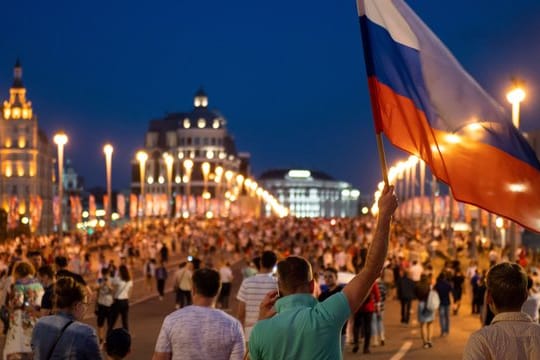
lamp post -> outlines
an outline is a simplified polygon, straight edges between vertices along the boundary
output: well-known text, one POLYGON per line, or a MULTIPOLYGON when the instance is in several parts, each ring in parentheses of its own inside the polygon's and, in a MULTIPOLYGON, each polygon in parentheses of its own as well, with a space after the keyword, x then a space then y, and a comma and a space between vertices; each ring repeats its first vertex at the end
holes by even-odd
POLYGON ((148 159, 148 155, 145 151, 141 150, 137 152, 136 157, 139 163, 140 176, 141 196, 141 206, 142 210, 141 221, 142 223, 144 221, 145 213, 146 209, 145 208, 146 203, 145 200, 145 174, 146 162, 148 159))
POLYGON ((106 220, 109 227, 111 222, 112 208, 112 191, 111 184, 112 160, 112 156, 114 149, 111 144, 108 143, 103 146, 103 151, 105 155, 106 165, 106 180, 107 190, 108 202, 106 212, 106 220))
POLYGON ((191 177, 193 166, 194 165, 192 160, 191 159, 187 159, 183 161, 183 165, 185 173, 185 177, 184 182, 186 185, 186 208, 189 215, 190 212, 190 205, 189 207, 190 197, 191 177))
POLYGON ((58 231, 60 236, 62 235, 63 231, 63 167, 64 147, 68 140, 67 136, 62 130, 54 135, 53 140, 57 146, 58 168, 58 185, 59 207, 59 227, 58 231))
POLYGON ((221 185, 224 169, 223 171, 223 167, 219 166, 218 165, 215 169, 215 177, 214 179, 216 183, 216 192, 215 196, 217 201, 217 207, 216 212, 219 217, 221 213, 220 200, 221 202, 221 185))
POLYGON ((236 198, 238 199, 237 203, 238 211, 239 215, 242 216, 242 203, 241 196, 244 180, 245 179, 243 175, 242 174, 238 174, 236 177, 237 189, 238 192, 236 198))
POLYGON ((207 202, 210 197, 207 189, 208 177, 210 170, 210 163, 208 162, 204 162, 201 164, 201 168, 203 176, 203 191, 202 195, 203 201, 203 210, 206 215, 207 207, 207 202))
MULTIPOLYGON (((518 84, 514 84, 513 88, 507 93, 507 100, 511 103, 512 107, 512 121, 515 127, 519 130, 520 122, 520 104, 525 98, 526 94, 523 88, 521 88, 518 84)), ((517 228, 515 222, 511 222, 509 233, 510 250, 509 259, 511 261, 515 261, 517 236, 517 228)))
POLYGON ((171 197, 172 189, 172 170, 174 161, 173 156, 167 153, 164 153, 163 155, 166 167, 167 177, 167 208, 168 218, 172 217, 171 197))

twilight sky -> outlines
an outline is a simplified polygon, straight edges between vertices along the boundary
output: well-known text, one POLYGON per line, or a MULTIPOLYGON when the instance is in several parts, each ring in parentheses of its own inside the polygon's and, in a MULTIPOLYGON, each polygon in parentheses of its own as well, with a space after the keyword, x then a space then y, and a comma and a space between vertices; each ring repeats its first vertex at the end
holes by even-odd
MULTIPOLYGON (((23 80, 41 127, 49 135, 63 128, 71 139, 65 151, 79 173, 85 177, 86 187, 105 186, 105 165, 101 147, 108 140, 116 147, 113 159, 113 186, 117 189, 129 187, 129 162, 138 148, 142 147, 149 120, 170 112, 191 110, 193 95, 202 84, 209 97, 210 107, 219 109, 226 118, 239 150, 251 153, 255 176, 270 168, 293 167, 317 169, 351 183, 365 193, 372 193, 380 177, 355 0, 277 0, 271 1, 161 0, 73 1, 10 1, 3 4, 0 28, 0 100, 7 99, 16 57, 20 57, 23 67, 23 80)), ((442 40, 471 74, 495 99, 506 106, 505 93, 513 76, 525 79, 529 97, 522 105, 522 130, 540 129, 540 0, 497 1, 489 0, 410 0, 409 4, 442 40)), ((387 145, 389 164, 406 156, 387 145)))

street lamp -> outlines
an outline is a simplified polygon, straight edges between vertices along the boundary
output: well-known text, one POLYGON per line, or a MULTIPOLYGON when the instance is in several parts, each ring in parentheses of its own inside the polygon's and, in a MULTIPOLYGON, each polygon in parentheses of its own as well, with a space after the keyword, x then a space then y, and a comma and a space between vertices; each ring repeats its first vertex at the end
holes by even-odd
POLYGON ((54 135, 53 140, 57 146, 58 168, 58 185, 59 207, 59 233, 61 237, 63 230, 63 167, 64 147, 68 141, 68 137, 62 130, 54 135))
POLYGON ((191 176, 194 163, 191 159, 186 159, 183 161, 183 165, 185 172, 185 177, 184 182, 186 185, 186 197, 187 209, 188 215, 190 211, 189 204, 190 198, 191 176))
POLYGON ((168 216, 171 217, 172 215, 171 203, 172 181, 172 170, 174 161, 173 156, 167 153, 164 153, 163 155, 166 167, 167 177, 167 208, 168 216))
POLYGON ((223 167, 219 166, 218 165, 215 169, 215 177, 214 179, 216 183, 216 192, 215 196, 217 200, 217 207, 216 212, 219 217, 221 213, 221 211, 220 213, 221 207, 220 208, 221 194, 221 184, 224 172, 223 167))
POLYGON ((108 143, 103 146, 103 151, 105 155, 106 165, 106 176, 107 192, 108 200, 106 212, 106 220, 109 226, 111 221, 112 209, 112 198, 111 179, 111 175, 112 169, 111 165, 112 161, 112 156, 114 149, 111 144, 108 143))
MULTIPOLYGON (((512 121, 515 127, 519 132, 520 120, 520 104, 525 98, 526 94, 523 88, 520 87, 519 84, 514 83, 513 87, 507 94, 507 100, 511 103, 512 107, 512 121)), ((509 261, 515 261, 517 236, 518 236, 515 222, 511 222, 509 232, 510 248, 509 261)))
POLYGON ((202 195, 204 207, 204 211, 206 214, 207 208, 207 202, 210 197, 210 195, 208 192, 207 185, 208 181, 208 177, 210 170, 210 163, 208 162, 204 162, 201 164, 201 168, 203 176, 203 182, 204 186, 202 195))
POLYGON ((136 153, 136 159, 138 160, 139 164, 140 175, 141 197, 141 204, 142 212, 141 219, 144 219, 146 209, 145 208, 145 174, 146 162, 148 159, 148 154, 143 150, 141 150, 136 153))
POLYGON ((526 94, 524 90, 519 86, 515 86, 514 88, 507 93, 507 99, 512 105, 512 121, 515 127, 519 130, 520 122, 520 104, 525 98, 526 94))

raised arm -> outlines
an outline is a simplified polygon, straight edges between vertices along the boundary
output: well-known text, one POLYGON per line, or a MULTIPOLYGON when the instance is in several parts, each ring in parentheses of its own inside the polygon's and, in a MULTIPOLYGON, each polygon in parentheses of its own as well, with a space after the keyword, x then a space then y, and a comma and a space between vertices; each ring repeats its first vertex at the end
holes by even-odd
POLYGON ((343 292, 347 298, 352 313, 356 312, 366 297, 369 293, 374 282, 380 274, 387 254, 390 226, 392 216, 397 206, 397 199, 394 193, 394 187, 390 186, 384 188, 378 203, 379 213, 375 233, 366 260, 366 264, 358 274, 344 287, 343 292))

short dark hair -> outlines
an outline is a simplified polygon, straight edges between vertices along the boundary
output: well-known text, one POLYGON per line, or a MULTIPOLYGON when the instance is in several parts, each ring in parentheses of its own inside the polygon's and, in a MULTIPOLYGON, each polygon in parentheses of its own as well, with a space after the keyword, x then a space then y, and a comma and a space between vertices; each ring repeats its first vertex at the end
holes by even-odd
POLYGON ((122 328, 117 328, 110 331, 106 338, 105 346, 105 350, 108 356, 116 360, 117 359, 119 360, 125 358, 129 353, 131 349, 131 337, 129 333, 126 329, 122 328))
POLYGON ((212 298, 217 296, 220 290, 221 286, 220 275, 215 269, 204 268, 194 271, 192 278, 193 283, 193 287, 197 294, 201 295, 208 298, 212 298))
POLYGON ((276 254, 272 251, 264 251, 261 257, 261 266, 267 269, 271 269, 272 268, 276 265, 277 259, 277 258, 276 254))
POLYGON ((86 295, 86 291, 84 287, 80 284, 70 277, 60 277, 56 282, 54 286, 54 290, 55 302, 57 308, 61 309, 70 308, 77 303, 83 301, 86 295))
POLYGON ((67 258, 64 256, 56 256, 54 262, 55 260, 55 265, 60 268, 63 268, 67 267, 68 263, 67 258))
POLYGON ((54 272, 51 266, 49 265, 42 265, 38 270, 38 274, 41 276, 46 276, 53 280, 54 277, 54 272))
POLYGON ((326 272, 330 272, 337 276, 338 272, 336 268, 332 267, 328 267, 323 270, 326 272))
POLYGON ((490 293, 494 303, 498 311, 518 311, 527 298, 527 275, 521 266, 514 263, 504 262, 495 265, 490 269, 487 275, 487 288, 490 293))
POLYGON ((300 288, 308 284, 313 279, 311 265, 305 258, 297 256, 290 256, 283 260, 277 263, 278 282, 280 289, 283 293, 283 295, 293 294, 300 288))

